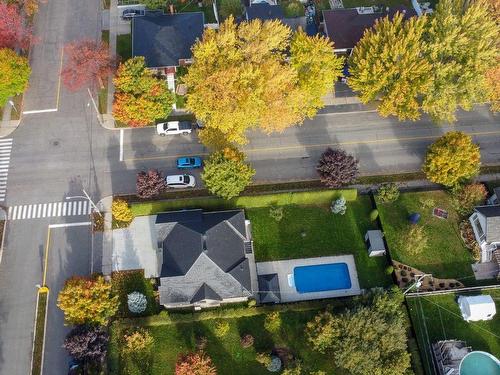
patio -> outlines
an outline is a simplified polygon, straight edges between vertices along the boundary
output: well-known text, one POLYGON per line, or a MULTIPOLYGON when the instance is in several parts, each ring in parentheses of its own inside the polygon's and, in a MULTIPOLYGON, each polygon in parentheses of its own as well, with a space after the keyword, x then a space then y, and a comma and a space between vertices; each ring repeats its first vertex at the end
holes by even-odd
POLYGON ((280 295, 280 303, 301 301, 317 299, 352 296, 361 294, 361 290, 359 285, 358 276, 353 255, 344 255, 340 256, 330 256, 276 261, 262 262, 256 263, 258 277, 260 278, 265 275, 272 275, 276 274, 278 279, 279 291, 263 291, 268 293, 273 292, 280 295), (349 289, 330 290, 317 292, 299 293, 295 287, 290 285, 289 280, 289 275, 294 275, 294 267, 313 265, 324 265, 333 263, 345 263, 348 268, 351 286, 349 289))

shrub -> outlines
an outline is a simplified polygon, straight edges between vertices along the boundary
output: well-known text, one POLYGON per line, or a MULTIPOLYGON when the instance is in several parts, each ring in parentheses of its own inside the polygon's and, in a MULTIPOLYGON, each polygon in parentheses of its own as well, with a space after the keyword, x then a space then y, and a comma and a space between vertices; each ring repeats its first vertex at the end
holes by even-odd
POLYGON ((156 169, 151 169, 146 172, 142 171, 137 174, 136 188, 138 197, 148 199, 157 196, 163 192, 166 188, 166 184, 161 172, 156 169))
POLYGON ((208 338, 205 336, 198 336, 196 339, 196 348, 198 351, 202 351, 203 350, 207 347, 208 343, 208 338))
POLYGON ((154 341, 153 336, 146 330, 141 328, 129 333, 124 335, 123 339, 124 341, 122 348, 123 353, 127 354, 138 353, 143 353, 149 351, 153 347, 154 341))
POLYGON ((290 1, 285 7, 284 12, 287 18, 288 17, 296 17, 303 16, 304 14, 304 5, 303 5, 298 1, 290 1))
POLYGON ((329 187, 337 188, 349 184, 354 183, 359 173, 358 162, 352 155, 348 155, 344 150, 335 150, 328 148, 321 156, 316 167, 318 173, 322 182, 329 187))
POLYGON ((406 249, 407 252, 412 255, 416 255, 419 254, 427 248, 428 244, 428 238, 426 234, 423 226, 418 225, 409 225, 402 235, 400 239, 399 245, 402 249, 406 249))
POLYGON ((474 183, 459 187, 452 192, 452 203, 453 207, 457 210, 457 212, 464 216, 468 216, 472 213, 475 206, 482 205, 486 199, 488 193, 486 188, 483 184, 479 183, 474 183))
POLYGON ((333 202, 332 201, 331 209, 332 213, 337 214, 344 215, 346 211, 347 207, 346 206, 346 201, 344 197, 342 195, 341 197, 333 202))
POLYGON ((379 214, 379 213, 377 209, 373 209, 370 213, 370 221, 374 221, 378 218, 379 214))
POLYGON ((0 108, 7 102, 8 98, 22 93, 26 90, 31 72, 30 66, 27 58, 16 54, 16 52, 8 48, 0 48, 0 108))
POLYGON ((277 222, 279 222, 283 219, 284 215, 284 207, 282 206, 272 205, 269 209, 269 216, 277 222))
POLYGON ((243 11, 242 5, 240 0, 221 0, 219 4, 220 6, 220 14, 223 19, 227 18, 231 15, 232 15, 236 18, 242 15, 243 11))
POLYGON ((464 242, 465 246, 470 250, 474 260, 478 261, 480 260, 481 250, 479 245, 476 240, 474 232, 472 226, 468 220, 464 220, 459 225, 461 237, 464 242))
POLYGON ((240 338, 240 343, 243 348, 247 348, 251 347, 254 343, 254 338, 251 334, 247 334, 240 338))
POLYGON ((118 297, 111 294, 111 284, 107 282, 100 276, 94 277, 73 277, 67 280, 63 288, 58 295, 57 305, 64 313, 66 323, 78 325, 83 324, 93 324, 106 325, 111 317, 115 315, 118 307, 118 297))
POLYGON ((268 353, 257 353, 256 356, 256 361, 260 363, 264 366, 266 367, 270 365, 272 360, 271 357, 272 356, 268 353))
POLYGON ((133 217, 133 215, 131 210, 128 204, 125 200, 117 198, 113 200, 112 207, 112 215, 115 220, 122 222, 128 223, 132 221, 133 217))
POLYGON ((332 347, 334 338, 339 335, 338 328, 335 326, 332 314, 328 312, 324 312, 319 314, 311 321, 307 323, 305 332, 307 339, 312 345, 313 349, 321 353, 325 353, 329 349, 332 347))
POLYGON ((119 306, 119 315, 122 317, 135 317, 139 315, 143 316, 155 314, 159 307, 155 298, 153 285, 151 284, 150 280, 144 277, 144 270, 132 270, 128 271, 112 272, 112 293, 118 296, 119 306), (146 308, 142 313, 138 314, 131 313, 128 306, 128 295, 134 292, 138 292, 146 297, 147 305, 146 303, 146 308))
POLYGON ((394 271, 394 267, 391 265, 387 266, 385 269, 385 273, 388 275, 392 275, 392 274, 394 271))
POLYGON ((221 321, 217 322, 214 329, 214 333, 216 337, 221 338, 222 338, 227 335, 230 329, 230 326, 229 322, 225 321, 221 321))
POLYGON ((256 300, 254 299, 250 299, 252 300, 249 300, 247 304, 249 308, 250 307, 255 307, 256 305, 256 300))
POLYGON ((71 330, 67 336, 62 346, 68 351, 69 355, 77 360, 85 362, 92 362, 99 363, 105 359, 107 351, 107 345, 110 338, 104 328, 96 326, 80 325, 71 330))
POLYGON ((215 367, 212 364, 211 358, 202 352, 197 353, 191 353, 184 356, 180 356, 176 364, 175 371, 175 375, 216 375, 217 372, 215 367))
POLYGON ((142 313, 146 310, 147 306, 147 300, 145 295, 139 292, 135 291, 127 295, 127 302, 129 311, 133 313, 138 314, 142 313))
POLYGON ((400 193, 399 189, 398 184, 394 183, 385 183, 380 186, 378 190, 378 197, 381 203, 387 203, 396 201, 399 197, 400 193))
POLYGON ((281 322, 282 324, 280 313, 276 311, 277 312, 272 312, 267 314, 265 318, 264 324, 264 328, 268 331, 272 333, 276 333, 280 331, 281 327, 281 322))

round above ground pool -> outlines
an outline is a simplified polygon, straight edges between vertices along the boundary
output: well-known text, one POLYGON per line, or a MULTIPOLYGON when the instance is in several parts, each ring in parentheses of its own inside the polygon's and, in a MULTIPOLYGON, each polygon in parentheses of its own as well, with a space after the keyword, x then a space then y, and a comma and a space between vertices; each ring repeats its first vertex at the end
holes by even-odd
POLYGON ((473 351, 465 356, 462 360, 460 364, 459 371, 459 375, 500 375, 500 362, 497 358, 490 354, 486 352, 480 351, 473 351))

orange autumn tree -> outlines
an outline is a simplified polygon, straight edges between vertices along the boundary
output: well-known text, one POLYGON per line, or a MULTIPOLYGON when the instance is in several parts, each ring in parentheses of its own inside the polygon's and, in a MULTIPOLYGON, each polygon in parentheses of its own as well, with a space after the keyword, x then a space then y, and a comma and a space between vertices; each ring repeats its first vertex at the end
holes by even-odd
POLYGON ((135 57, 120 65, 113 81, 115 85, 115 96, 113 106, 113 114, 115 119, 133 127, 142 127, 154 122, 157 119, 162 119, 167 117, 170 113, 175 99, 173 94, 168 88, 165 80, 154 76, 152 72, 146 68, 144 57, 135 57))
POLYGON ((216 375, 217 373, 216 368, 212 364, 211 358, 201 352, 199 353, 191 353, 185 356, 181 356, 178 360, 176 364, 175 371, 175 375, 216 375))

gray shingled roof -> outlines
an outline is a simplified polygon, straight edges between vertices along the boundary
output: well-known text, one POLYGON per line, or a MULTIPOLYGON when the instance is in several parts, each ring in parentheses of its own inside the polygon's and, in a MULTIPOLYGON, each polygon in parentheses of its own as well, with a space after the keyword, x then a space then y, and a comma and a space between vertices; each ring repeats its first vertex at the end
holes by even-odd
POLYGON ((486 242, 500 242, 500 205, 488 205, 486 206, 481 206, 475 207, 475 210, 486 218, 486 226, 485 230, 486 238, 486 242))
POLYGON ((156 220, 156 227, 158 235, 158 243, 163 255, 163 262, 161 266, 160 279, 161 286, 160 299, 164 303, 188 302, 198 298, 209 288, 221 298, 240 297, 250 293, 251 287, 249 261, 245 256, 244 244, 245 240, 245 219, 243 210, 237 210, 214 212, 204 212, 198 209, 162 213, 158 214, 156 220), (200 291, 203 284, 207 286, 200 291))
POLYGON ((250 6, 246 7, 246 16, 247 20, 259 19, 262 20, 276 20, 274 19, 280 20, 284 18, 284 14, 282 9, 280 5, 271 5, 267 3, 257 3, 250 6))
POLYGON ((197 39, 201 39, 204 29, 204 14, 201 12, 193 12, 170 14, 164 14, 161 12, 146 12, 146 16, 133 18, 132 23, 132 56, 145 56, 146 67, 156 68, 160 67, 179 66, 179 59, 189 59, 192 57, 191 48, 197 39))
POLYGON ((203 283, 196 293, 194 295, 191 300, 191 303, 200 302, 198 301, 207 300, 214 300, 221 301, 222 299, 216 292, 205 283, 203 283))
POLYGON ((259 292, 260 302, 265 303, 278 303, 281 301, 280 294, 279 281, 278 274, 274 273, 276 274, 259 275, 258 278, 259 292))

